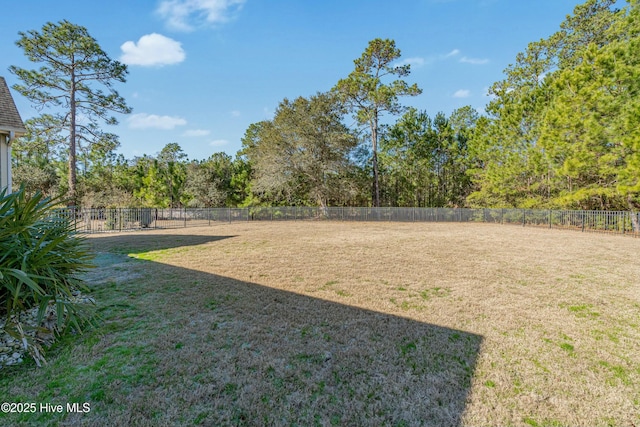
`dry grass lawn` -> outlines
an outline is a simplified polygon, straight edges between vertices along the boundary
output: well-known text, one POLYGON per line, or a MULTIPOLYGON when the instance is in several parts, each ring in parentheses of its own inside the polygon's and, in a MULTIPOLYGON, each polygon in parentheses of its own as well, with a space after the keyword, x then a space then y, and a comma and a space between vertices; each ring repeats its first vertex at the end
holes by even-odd
POLYGON ((640 425, 640 239, 564 231, 481 224, 290 222, 282 223, 237 223, 207 227, 91 236, 90 241, 98 253, 99 268, 88 275, 105 328, 71 343, 69 352, 60 349, 45 372, 18 368, 0 383, 0 394, 65 403, 70 399, 92 402, 90 414, 68 414, 60 418, 22 416, 17 422, 61 422, 91 425, 384 425, 395 426, 444 425, 640 425), (56 363, 75 366, 56 375, 56 363))

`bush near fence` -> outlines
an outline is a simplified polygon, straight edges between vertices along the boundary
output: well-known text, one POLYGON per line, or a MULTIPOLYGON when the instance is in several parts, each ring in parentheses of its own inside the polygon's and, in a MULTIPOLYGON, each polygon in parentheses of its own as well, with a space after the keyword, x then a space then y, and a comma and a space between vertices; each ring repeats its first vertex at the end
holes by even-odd
POLYGON ((64 208, 55 210, 55 215, 73 220, 77 232, 86 233, 116 232, 146 229, 161 229, 200 226, 241 221, 301 221, 322 220, 345 221, 432 222, 475 222, 505 224, 556 229, 571 229, 586 232, 600 232, 640 237, 640 230, 634 230, 633 223, 640 223, 640 214, 636 212, 618 211, 580 211, 558 210, 439 208, 349 207, 251 207, 249 208, 191 208, 169 209, 138 208, 98 209, 64 208))

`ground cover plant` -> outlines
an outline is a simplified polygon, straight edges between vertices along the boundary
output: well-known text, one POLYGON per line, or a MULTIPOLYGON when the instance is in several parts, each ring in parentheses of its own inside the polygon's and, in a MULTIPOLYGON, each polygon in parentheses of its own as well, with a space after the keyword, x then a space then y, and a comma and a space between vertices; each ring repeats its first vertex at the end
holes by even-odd
POLYGON ((28 364, 0 371, 0 393, 12 400, 55 403, 90 402, 90 413, 0 414, 0 423, 32 425, 247 425, 639 425, 640 415, 640 267, 634 258, 640 248, 639 239, 484 224, 295 222, 281 223, 238 223, 207 227, 91 236, 98 267, 86 276, 102 320, 101 328, 77 337, 69 337, 52 349, 49 365, 39 370, 28 364))

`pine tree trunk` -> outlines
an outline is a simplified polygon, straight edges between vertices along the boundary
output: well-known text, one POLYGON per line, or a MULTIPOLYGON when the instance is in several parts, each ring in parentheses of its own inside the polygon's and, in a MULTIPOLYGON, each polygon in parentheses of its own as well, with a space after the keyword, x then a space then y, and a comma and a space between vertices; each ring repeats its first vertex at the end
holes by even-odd
POLYGON ((75 85, 75 76, 72 70, 71 78, 70 101, 70 119, 69 152, 68 166, 69 168, 68 183, 69 187, 68 194, 68 203, 73 206, 77 206, 76 181, 77 183, 76 166, 77 161, 76 156, 76 103, 75 94, 76 90, 75 85))
POLYGON ((376 114, 374 112, 374 115, 371 126, 372 138, 372 148, 373 154, 372 158, 374 177, 374 207, 380 207, 380 200, 379 177, 378 165, 377 152, 377 143, 378 119, 376 114))

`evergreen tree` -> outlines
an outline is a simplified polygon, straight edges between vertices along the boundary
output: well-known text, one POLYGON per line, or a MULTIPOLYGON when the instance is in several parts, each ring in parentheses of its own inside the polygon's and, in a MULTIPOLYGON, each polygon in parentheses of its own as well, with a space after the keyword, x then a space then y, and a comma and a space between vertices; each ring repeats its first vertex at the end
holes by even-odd
POLYGON ((116 143, 118 138, 112 134, 104 133, 100 128, 100 121, 110 124, 116 124, 117 120, 109 113, 127 113, 131 111, 123 99, 113 88, 113 82, 126 82, 127 66, 117 61, 110 59, 84 27, 63 20, 57 24, 49 23, 44 25, 41 32, 33 30, 26 33, 20 32, 20 39, 15 43, 22 49, 29 60, 42 65, 38 70, 30 70, 14 66, 9 68, 23 83, 12 87, 33 102, 38 108, 53 107, 57 112, 47 116, 49 128, 62 132, 66 130, 67 134, 66 138, 68 151, 68 197, 71 203, 76 203, 77 165, 77 153, 82 142, 89 144, 108 139, 116 143), (96 83, 108 89, 106 93, 95 87, 96 83), (81 114, 84 120, 77 120, 81 114))

